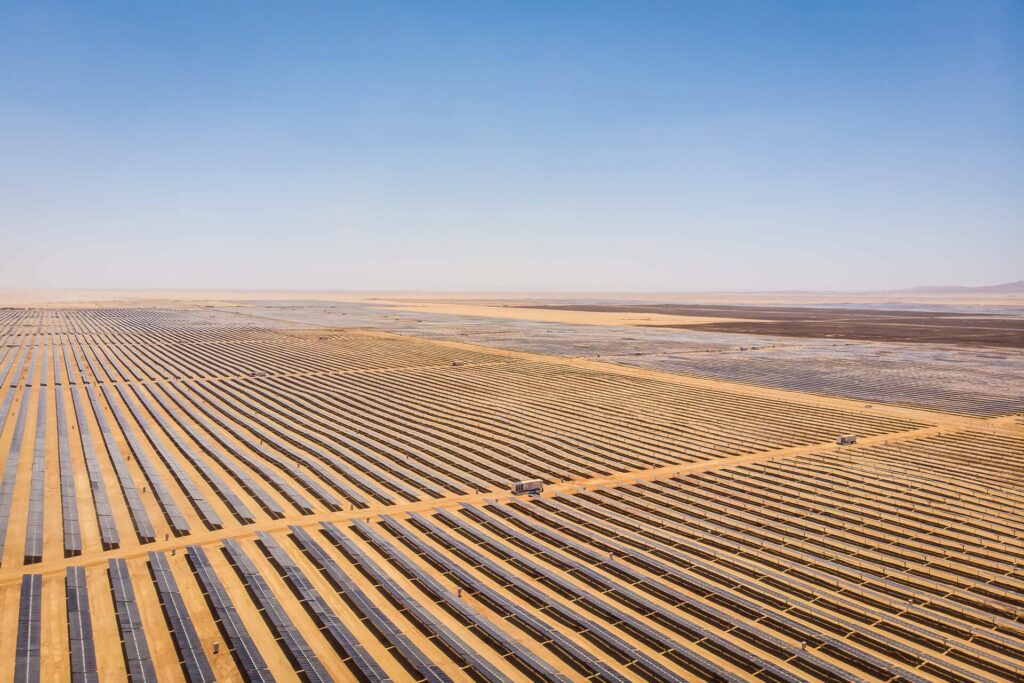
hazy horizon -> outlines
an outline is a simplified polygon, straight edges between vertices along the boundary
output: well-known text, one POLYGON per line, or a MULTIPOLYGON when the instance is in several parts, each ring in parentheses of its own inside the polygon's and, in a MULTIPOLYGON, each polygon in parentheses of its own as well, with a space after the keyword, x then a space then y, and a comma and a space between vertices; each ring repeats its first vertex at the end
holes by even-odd
POLYGON ((833 4, 807 3, 555 3, 539 5, 317 3, 294 7, 243 4, 5 3, 0 9, 0 288, 500 292, 879 292, 919 286, 985 286, 1020 280, 1024 245, 1024 3, 984 1, 833 4))
POLYGON ((607 289, 585 288, 565 289, 519 288, 500 287, 489 289, 449 288, 445 289, 384 289, 283 287, 279 288, 253 287, 80 287, 73 286, 63 287, 32 286, 0 288, 0 292, 24 291, 29 292, 70 292, 153 293, 176 292, 211 293, 315 293, 360 295, 383 294, 532 294, 649 294, 653 295, 722 294, 860 294, 864 295, 879 294, 917 293, 926 294, 933 290, 939 293, 953 292, 965 289, 967 293, 1010 285, 1024 286, 1024 279, 1011 281, 977 286, 953 285, 918 285, 905 288, 849 290, 835 289, 739 289, 735 290, 717 289, 607 289))

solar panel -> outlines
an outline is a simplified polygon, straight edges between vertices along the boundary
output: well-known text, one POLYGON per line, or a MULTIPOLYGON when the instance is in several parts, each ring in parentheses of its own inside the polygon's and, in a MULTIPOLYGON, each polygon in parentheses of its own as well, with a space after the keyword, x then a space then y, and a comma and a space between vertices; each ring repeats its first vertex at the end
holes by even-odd
POLYGON ((304 638, 287 615, 270 588, 238 542, 232 539, 224 540, 224 548, 234 567, 271 629, 279 640, 294 666, 312 683, 328 682, 332 679, 304 638))
POLYGON ((91 433, 83 406, 79 395, 77 386, 71 386, 72 403, 76 417, 77 432, 82 449, 89 479, 93 502, 101 539, 104 549, 109 549, 118 547, 120 543, 120 538, 109 502, 105 481, 92 442, 91 433))
POLYGON ((426 655, 405 635, 401 631, 347 575, 329 554, 311 538, 305 530, 293 525, 290 529, 303 550, 311 556, 360 615, 367 620, 378 635, 395 647, 404 659, 409 668, 430 681, 448 681, 449 677, 437 669, 426 655))
POLYGON ((67 424, 66 410, 63 392, 58 389, 55 393, 57 427, 58 461, 60 481, 62 521, 64 552, 65 557, 77 555, 82 552, 82 543, 77 503, 77 496, 67 424))
MULTIPOLYGON (((348 476, 366 485, 366 481, 350 463, 343 462, 329 449, 333 447, 315 433, 303 427, 301 416, 293 414, 279 414, 278 418, 291 429, 303 435, 308 441, 300 441, 270 421, 257 422, 246 416, 248 411, 240 412, 236 410, 234 414, 237 420, 279 452, 285 454, 292 460, 313 471, 347 499, 349 503, 362 507, 366 506, 365 497, 337 475, 334 470, 345 471, 348 476)), ((231 386, 205 387, 225 403, 241 409, 243 404, 238 398, 241 394, 257 405, 264 411, 276 412, 276 407, 281 401, 280 397, 269 399, 266 395, 261 399, 245 392, 243 387, 236 384, 231 386)), ((310 478, 306 483, 313 486, 313 493, 331 510, 342 509, 341 502, 310 478)))
POLYGON ((89 604, 87 583, 84 568, 74 566, 67 569, 65 583, 69 640, 70 675, 72 683, 99 683, 95 647, 89 604))
POLYGON ((344 456, 359 465, 366 461, 400 479, 414 483, 423 490, 436 494, 438 490, 430 482, 444 487, 448 492, 463 496, 468 492, 466 486, 481 493, 492 488, 498 483, 481 480, 475 473, 475 467, 463 461, 457 461, 445 454, 443 438, 417 432, 417 442, 411 442, 400 436, 390 436, 391 429, 406 437, 414 432, 397 421, 389 421, 385 424, 364 409, 362 403, 332 386, 330 378, 319 378, 314 382, 309 377, 279 376, 260 382, 254 391, 267 387, 275 393, 289 396, 303 413, 312 416, 327 438, 327 447, 334 452, 341 452, 334 444, 340 444, 346 451, 344 456), (339 429, 340 416, 365 429, 339 429))
MULTIPOLYGON (((553 602, 542 592, 511 574, 464 543, 455 539, 431 523, 424 516, 414 513, 409 516, 424 530, 505 586, 515 587, 514 593, 531 597, 535 604, 544 605, 544 609, 555 614, 560 621, 574 625, 577 630, 596 643, 605 651, 615 652, 622 661, 629 661, 642 657, 640 653, 598 623, 560 604, 553 602)), ((628 680, 601 660, 570 642, 566 642, 563 646, 571 651, 577 659, 596 674, 618 680, 628 680)), ((548 627, 547 633, 561 638, 561 634, 548 627)))
POLYGON ((273 682, 274 678, 217 575, 204 551, 198 546, 192 545, 187 547, 187 558, 207 599, 219 628, 226 639, 237 665, 245 680, 251 683, 273 682))
MULTIPOLYGON (((597 593, 616 597, 623 603, 658 616, 661 621, 668 622, 673 632, 695 634, 693 640, 711 640, 723 650, 734 649, 731 645, 702 626, 666 609, 631 590, 608 580, 590 568, 570 558, 559 556, 535 542, 527 535, 519 533, 470 506, 463 506, 482 524, 497 531, 536 551, 535 557, 558 560, 562 567, 574 574, 593 587, 597 593)), ((714 663, 631 616, 590 595, 580 593, 566 581, 549 574, 533 562, 506 545, 503 549, 509 557, 514 559, 518 567, 529 567, 535 571, 546 574, 545 582, 550 582, 577 596, 577 604, 588 605, 592 611, 606 613, 616 622, 629 625, 636 635, 663 650, 671 652, 678 658, 710 675, 729 678, 730 674, 714 663)), ((795 681, 800 680, 772 663, 751 653, 743 653, 743 659, 750 659, 752 669, 770 671, 778 680, 795 681)), ((441 516, 477 540, 482 537, 453 515, 442 511, 441 516)), ((662 595, 674 597, 680 602, 692 600, 668 586, 660 586, 662 595)), ((610 560, 595 554, 588 555, 591 561, 599 563, 610 560)), ((630 573, 630 583, 635 585, 638 580, 643 581, 644 577, 630 573)), ((790 649, 781 640, 775 644, 782 650, 790 649)), ((722 620, 735 622, 722 613, 722 620)), ((770 637, 759 632, 759 636, 770 637)))
MULTIPOLYGON (((203 416, 252 449, 258 444, 236 427, 222 414, 212 411, 202 403, 194 402, 190 406, 195 409, 193 419, 203 422, 205 427, 221 446, 247 465, 259 472, 267 482, 284 496, 303 514, 312 514, 314 509, 307 499, 274 470, 265 466, 258 460, 249 456, 243 451, 232 446, 230 441, 219 436, 215 430, 205 423, 203 416)), ((263 458, 277 464, 286 471, 294 469, 280 458, 268 451, 256 450, 263 458)), ((178 402, 177 396, 185 396, 177 388, 173 388, 176 393, 170 395, 178 402)), ((168 391, 173 387, 166 387, 168 391)))
POLYGON ((214 681, 215 679, 177 584, 170 566, 164 554, 159 552, 149 552, 148 557, 150 570, 156 584, 164 614, 175 643, 186 679, 191 683, 205 683, 214 681))
POLYGON ((265 442, 274 446, 275 451, 287 453, 295 461, 315 470, 322 467, 312 459, 290 446, 257 423, 223 402, 215 394, 205 393, 211 388, 193 385, 193 389, 201 394, 209 403, 225 413, 254 433, 259 434, 259 440, 255 440, 236 429, 235 437, 242 439, 250 449, 260 454, 263 458, 271 461, 289 473, 292 477, 301 482, 306 489, 332 511, 342 510, 343 506, 337 498, 294 462, 290 462, 282 458, 260 442, 265 442))
POLYGON ((19 350, 8 354, 6 362, 3 369, 0 373, 0 384, 4 389, 4 397, 0 404, 0 433, 2 433, 10 413, 10 407, 14 398, 17 378, 21 373, 28 350, 28 346, 20 346, 19 350))
MULTIPOLYGON (((445 626, 406 591, 354 543, 342 533, 333 523, 322 523, 324 530, 333 543, 361 568, 368 577, 375 581, 396 606, 421 626, 427 634, 435 637, 473 672, 478 679, 492 681, 507 681, 511 680, 487 660, 445 626)), ((306 533, 297 527, 290 527, 291 532, 298 537, 300 532, 306 533)))
MULTIPOLYGON (((13 501, 14 491, 26 426, 27 416, 30 403, 28 389, 22 397, 8 451, 2 477, 0 481, 0 565, 2 562, 13 501)), ((14 389, 8 389, 8 395, 13 397, 14 389)), ((4 418, 8 414, 5 407, 4 418)))
MULTIPOLYGON (((223 523, 216 512, 194 480, 182 465, 177 455, 167 448, 158 437, 150 419, 138 406, 129 388, 119 384, 118 391, 125 404, 141 429, 143 435, 156 454, 166 466, 207 528, 213 530, 223 528, 223 523)), ((141 447, 137 441, 128 440, 135 450, 136 444, 141 447)), ((166 425, 166 421, 156 412, 160 422, 166 425)), ((219 483, 219 476, 213 474, 219 483)), ((209 467, 202 461, 204 467, 209 467)), ((212 475, 212 469, 207 472, 212 475)))
POLYGON ((42 577, 37 574, 29 574, 22 577, 15 651, 14 683, 38 683, 40 678, 41 591, 42 577))
POLYGON ((164 514, 167 521, 175 535, 186 535, 190 533, 190 525, 178 506, 159 471, 154 465, 139 441, 134 430, 114 398, 113 392, 109 386, 103 386, 102 390, 108 406, 116 421, 119 425, 122 433, 145 476, 164 514))
MULTIPOLYGON (((118 480, 138 537, 141 543, 152 542, 155 538, 155 532, 130 471, 105 417, 97 395, 92 385, 86 385, 86 391, 101 433, 104 445, 118 480)), ((79 412, 79 425, 86 424, 81 416, 85 413, 79 412)), ((101 477, 99 472, 96 476, 101 477)))
POLYGON ((33 447, 33 455, 30 484, 29 504, 24 553, 24 564, 32 564, 41 561, 43 553, 43 535, 45 504, 46 427, 47 419, 47 393, 40 390, 37 408, 36 430, 33 447))
POLYGON ((495 626, 483 615, 447 589, 431 575, 412 562, 392 544, 385 539, 368 524, 357 520, 354 527, 380 552, 410 577, 427 593, 481 637, 501 653, 508 653, 519 668, 529 675, 550 681, 564 681, 568 679, 554 670, 516 639, 512 638, 503 630, 495 626))
MULTIPOLYGON (((676 567, 646 554, 641 558, 645 567, 677 581, 684 580, 693 584, 698 592, 724 594, 723 589, 699 578, 691 573, 681 574, 676 567)), ((680 557, 683 550, 625 530, 619 526, 610 531, 619 539, 624 539, 645 549, 657 548, 661 557, 680 557)), ((600 512, 601 516, 621 521, 635 528, 649 525, 632 518, 628 518, 614 511, 614 506, 604 506, 600 512)), ((698 566, 702 575, 713 576, 716 571, 715 566, 690 553, 685 553, 686 564, 698 566)), ((558 499, 547 499, 544 504, 557 508, 559 514, 571 519, 578 519, 581 511, 570 507, 558 499)), ((833 613, 808 605, 807 609, 814 613, 816 620, 820 619, 828 623, 843 623, 843 619, 833 613)), ((594 529, 605 530, 609 524, 590 517, 597 512, 589 509, 586 513, 587 532, 592 534, 594 529)), ((885 665, 884 670, 898 671, 901 678, 921 682, 925 679, 904 668, 885 665)), ((622 550, 624 557, 634 558, 636 554, 629 546, 607 540, 608 545, 613 545, 622 550)), ((785 601, 785 597, 758 582, 757 589, 775 595, 777 599, 785 601)), ((736 592, 730 588, 724 591, 725 599, 740 599, 736 592)), ((791 584, 793 576, 779 574, 777 579, 791 584)), ((737 582, 746 583, 745 578, 730 578, 730 587, 737 582)), ((811 641, 823 638, 819 633, 804 637, 811 641)), ((847 631, 857 629, 853 622, 844 627, 847 631)), ((701 609, 710 614, 709 605, 703 602, 701 609)), ((868 657, 868 669, 878 667, 868 657)), ((784 615, 773 615, 778 619, 785 619, 784 615)), ((798 627, 800 631, 806 632, 806 627, 798 627)), ((764 567, 762 571, 775 573, 764 567)), ((887 641, 884 636, 875 636, 887 641)), ((864 654, 863 650, 858 650, 859 654, 864 654)))
POLYGON ((270 534, 258 533, 261 544, 270 555, 293 592, 304 605, 311 616, 337 651, 354 665, 358 673, 368 680, 381 681, 391 680, 386 673, 365 649, 356 637, 338 616, 301 570, 270 534))
MULTIPOLYGON (((206 459, 199 456, 157 408, 144 389, 134 384, 131 388, 148 413, 160 426, 162 430, 174 444, 180 454, 194 466, 241 523, 248 524, 255 521, 251 511, 231 487, 227 485, 206 459)), ((152 431, 147 428, 146 433, 155 448, 160 442, 154 438, 152 431)), ((165 458, 174 456, 161 447, 157 451, 165 454, 165 458)), ((141 416, 140 420, 145 424, 145 417, 141 416)), ((133 406, 133 412, 139 417, 133 406)))
POLYGON ((108 575, 111 586, 128 676, 131 683, 156 683, 157 679, 143 628, 134 590, 125 560, 121 559, 110 559, 108 563, 108 575))
POLYGON ((614 680, 619 680, 623 677, 554 628, 518 604, 478 580, 464 569, 453 564, 450 557, 421 542, 400 524, 389 517, 383 517, 382 522, 387 528, 413 547, 438 568, 447 573, 452 580, 497 612, 513 620, 522 628, 533 635, 535 639, 572 666, 590 675, 606 676, 614 680))
MULTIPOLYGON (((415 489, 409 487, 403 482, 409 482, 438 499, 446 494, 424 478, 403 467, 401 471, 379 457, 378 453, 391 453, 396 460, 405 463, 408 458, 397 453, 379 440, 379 434, 371 442, 367 433, 356 435, 337 430, 336 422, 322 416, 322 406, 328 399, 319 397, 315 405, 308 400, 310 393, 304 386, 300 391, 286 389, 282 384, 289 383, 289 378, 274 378, 254 386, 246 387, 234 386, 235 391, 262 405, 274 395, 273 407, 279 405, 282 397, 292 399, 287 419, 294 423, 301 433, 316 444, 309 450, 330 466, 344 468, 346 474, 377 499, 388 503, 394 498, 366 477, 359 474, 359 470, 364 470, 375 480, 398 492, 409 500, 418 500, 420 496, 415 489), (273 395, 262 388, 271 385, 274 389, 273 395), (340 464, 337 458, 342 458, 346 461, 340 464), (296 406, 299 401, 306 407, 296 406), (365 447, 372 442, 372 448, 365 447)), ((354 493, 357 504, 362 508, 364 497, 346 486, 343 490, 350 498, 354 493)), ((450 485, 451 492, 464 495, 465 490, 450 485)))

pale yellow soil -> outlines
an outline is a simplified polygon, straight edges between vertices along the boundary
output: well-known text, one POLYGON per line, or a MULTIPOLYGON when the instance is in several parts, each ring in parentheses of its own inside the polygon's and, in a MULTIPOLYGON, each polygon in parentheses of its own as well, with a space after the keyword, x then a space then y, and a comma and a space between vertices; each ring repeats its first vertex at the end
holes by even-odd
POLYGON ((737 319, 655 314, 578 311, 552 309, 511 307, 499 305, 438 303, 421 304, 399 303, 387 302, 388 307, 398 310, 427 313, 496 318, 502 319, 585 325, 614 326, 641 326, 696 325, 712 323, 737 322, 737 319))

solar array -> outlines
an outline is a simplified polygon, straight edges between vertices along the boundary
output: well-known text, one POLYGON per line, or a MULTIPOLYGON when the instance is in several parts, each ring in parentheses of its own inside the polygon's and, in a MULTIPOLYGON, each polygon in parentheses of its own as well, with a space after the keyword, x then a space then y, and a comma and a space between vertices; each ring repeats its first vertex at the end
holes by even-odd
POLYGON ((251 597, 259 608, 278 641, 288 656, 296 671, 309 681, 330 681, 331 677, 302 634, 289 617, 262 574, 252 562, 241 545, 232 539, 224 542, 224 548, 240 578, 248 590, 251 597))
MULTIPOLYGON (((17 412, 17 417, 7 450, 0 487, 0 567, 3 563, 6 547, 7 532, 14 504, 15 487, 25 434, 30 402, 25 394, 30 392, 34 374, 34 365, 27 371, 28 375, 17 412)), ((8 416, 8 408, 16 393, 17 384, 12 384, 6 388, 3 418, 5 422, 8 416)), ((8 376, 8 382, 15 382, 23 371, 25 354, 23 353, 14 374, 8 376)), ((26 352, 29 346, 24 346, 26 352)))
POLYGON ((150 552, 148 556, 150 569, 156 584, 167 623, 174 640, 186 679, 191 683, 205 683, 215 681, 214 676, 178 587, 172 571, 164 554, 159 552, 150 552))
POLYGON ((188 558, 220 629, 226 638, 241 675, 246 681, 263 682, 275 680, 272 675, 255 642, 249 633, 213 567, 209 561, 204 550, 198 546, 188 546, 188 558))
POLYGON ((110 559, 108 566, 109 581, 118 622, 127 676, 132 683, 143 683, 157 679, 133 585, 126 561, 122 559, 110 559))
MULTIPOLYGON (((62 392, 56 391, 56 409, 57 429, 58 455, 64 552, 65 556, 79 555, 82 551, 82 542, 78 510, 78 503, 74 467, 67 416, 62 392)), ((103 503, 107 518, 111 522, 108 503, 104 498, 103 503)), ((45 448, 42 455, 45 459, 45 448)))
POLYGON ((68 567, 65 582, 67 604, 68 635, 71 679, 73 683, 99 683, 96 655, 96 647, 89 604, 88 588, 85 570, 79 566, 68 567))
MULTIPOLYGON (((43 551, 43 531, 45 502, 44 495, 47 444, 46 431, 47 402, 45 393, 41 393, 38 402, 35 434, 31 467, 30 492, 24 556, 25 565, 41 561, 43 551)), ((46 367, 44 363, 42 387, 46 384, 46 367)))
POLYGON ((13 679, 17 683, 31 683, 40 681, 41 615, 42 601, 41 576, 34 574, 27 574, 22 577, 18 617, 13 679))
POLYGON ((1024 423, 1015 415, 975 418, 775 391, 355 330, 297 329, 202 309, 0 309, 0 629, 0 680, 263 681, 939 681, 1024 681, 1024 423), (512 483, 536 477, 546 485, 540 496, 512 496, 512 483), (846 432, 858 435, 857 445, 836 447, 833 439, 846 432))

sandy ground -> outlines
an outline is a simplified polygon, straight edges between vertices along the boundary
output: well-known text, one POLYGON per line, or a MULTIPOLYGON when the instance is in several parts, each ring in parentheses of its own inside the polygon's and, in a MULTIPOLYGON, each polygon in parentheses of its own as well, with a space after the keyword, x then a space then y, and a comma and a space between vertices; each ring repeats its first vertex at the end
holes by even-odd
POLYGON ((475 304, 456 304, 434 303, 415 305, 404 303, 387 303, 389 308, 406 311, 517 320, 584 325, 619 326, 658 326, 679 325, 686 326, 726 322, 741 322, 735 319, 660 314, 576 311, 556 309, 528 308, 513 308, 475 304))

